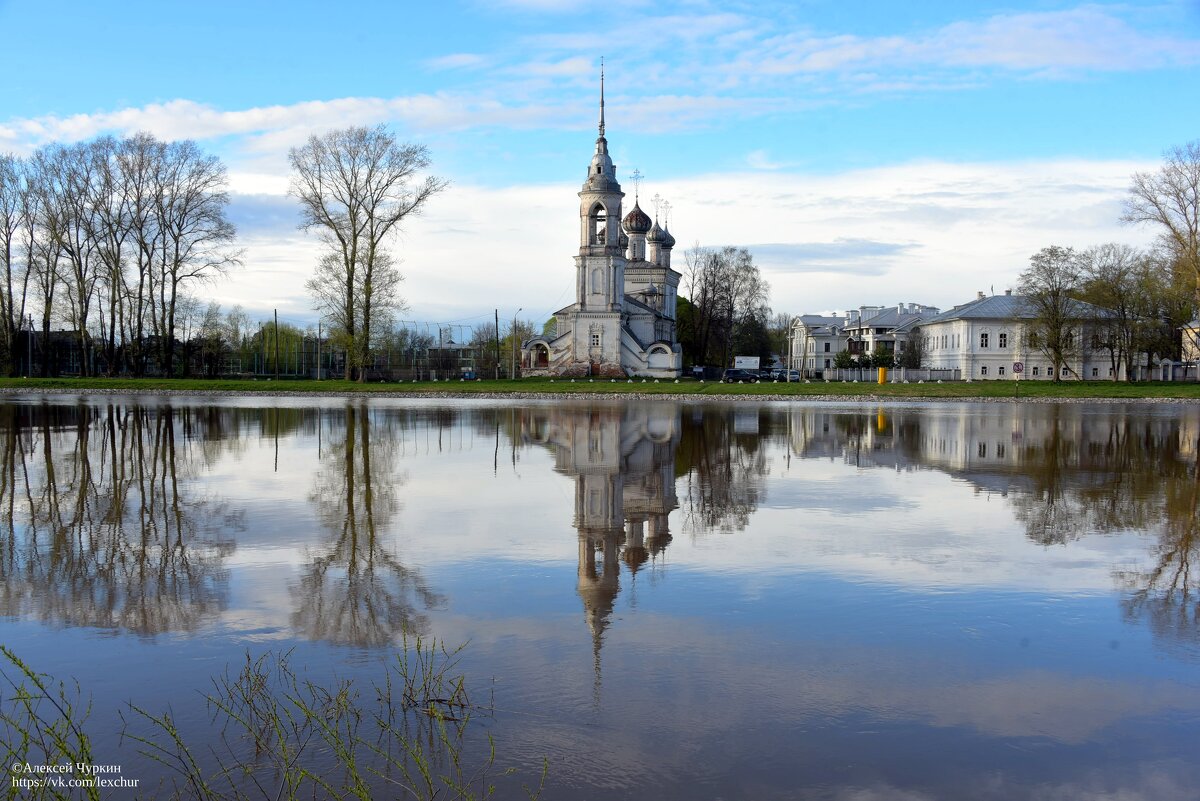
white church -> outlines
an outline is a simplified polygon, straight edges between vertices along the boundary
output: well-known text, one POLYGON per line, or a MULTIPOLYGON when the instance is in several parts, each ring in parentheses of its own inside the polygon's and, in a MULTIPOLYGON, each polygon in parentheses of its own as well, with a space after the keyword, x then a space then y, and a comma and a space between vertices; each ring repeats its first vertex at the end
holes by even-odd
POLYGON ((682 372, 682 352, 676 332, 676 303, 680 274, 671 268, 671 251, 676 241, 667 229, 640 209, 635 198, 634 208, 622 218, 622 193, 605 136, 603 69, 601 73, 599 132, 586 180, 580 192, 580 245, 576 263, 576 302, 554 313, 556 333, 534 337, 522 344, 521 359, 524 376, 597 377, 624 378, 628 376, 675 378, 682 372))

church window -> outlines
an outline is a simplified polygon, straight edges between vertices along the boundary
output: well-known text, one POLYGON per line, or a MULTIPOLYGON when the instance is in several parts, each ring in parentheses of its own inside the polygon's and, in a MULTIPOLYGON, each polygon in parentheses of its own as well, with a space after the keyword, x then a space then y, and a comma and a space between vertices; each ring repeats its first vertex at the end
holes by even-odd
POLYGON ((600 347, 601 343, 601 334, 598 332, 593 332, 591 335, 591 347, 600 347))
POLYGON ((1007 333, 999 333, 999 348, 1007 348, 1007 343, 1008 337, 1007 333))
POLYGON ((985 332, 980 334, 980 348, 989 348, 989 334, 985 332))

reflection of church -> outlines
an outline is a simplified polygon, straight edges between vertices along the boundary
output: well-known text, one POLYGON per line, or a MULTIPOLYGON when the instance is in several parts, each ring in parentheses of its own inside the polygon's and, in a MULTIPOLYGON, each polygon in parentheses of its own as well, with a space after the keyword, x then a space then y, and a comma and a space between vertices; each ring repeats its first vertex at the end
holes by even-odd
POLYGON ((635 198, 635 206, 623 219, 621 206, 624 195, 616 177, 616 169, 610 157, 605 132, 602 73, 598 137, 586 180, 580 192, 580 247, 576 259, 576 303, 555 312, 555 334, 534 337, 523 344, 522 363, 525 375, 543 375, 624 377, 628 375, 675 378, 682 370, 682 350, 676 338, 676 301, 680 274, 671 268, 671 250, 676 241, 667 229, 640 209, 635 198))
POLYGON ((575 503, 574 526, 578 533, 578 589, 597 653, 619 592, 622 561, 633 578, 647 561, 661 553, 671 539, 667 515, 679 506, 675 491, 674 462, 680 439, 680 410, 675 404, 654 403, 590 407, 533 409, 522 422, 522 438, 554 448, 557 472, 575 477, 575 503))

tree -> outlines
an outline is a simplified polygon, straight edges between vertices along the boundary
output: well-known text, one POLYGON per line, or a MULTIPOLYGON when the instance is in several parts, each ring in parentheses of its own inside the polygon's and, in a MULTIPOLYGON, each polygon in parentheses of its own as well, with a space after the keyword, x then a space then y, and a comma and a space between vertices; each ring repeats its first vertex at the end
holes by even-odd
POLYGON ((1078 306, 1073 297, 1082 289, 1082 275, 1079 258, 1073 248, 1050 246, 1033 255, 1028 269, 1021 273, 1019 280, 1019 292, 1024 296, 1033 314, 1026 331, 1028 347, 1040 350, 1051 362, 1055 382, 1061 381, 1061 369, 1076 351, 1082 337, 1075 330, 1079 323, 1078 306))
POLYGON ((381 312, 386 312, 398 299, 399 276, 383 245, 409 215, 419 214, 428 200, 447 186, 446 182, 431 176, 417 181, 417 175, 430 165, 427 149, 422 145, 400 143, 382 126, 373 128, 353 127, 312 136, 305 145, 291 150, 289 156, 293 172, 290 192, 301 201, 302 229, 317 231, 326 247, 318 265, 318 273, 308 285, 330 283, 315 292, 318 307, 335 319, 348 353, 345 376, 349 380, 357 367, 359 380, 366 380, 362 369, 367 365, 373 329, 381 312), (392 294, 388 296, 383 284, 390 286, 392 294))
POLYGON ((926 338, 919 329, 911 333, 904 343, 904 347, 895 358, 895 366, 908 369, 918 369, 922 367, 924 360, 927 343, 926 338))
POLYGON ((10 155, 0 154, 0 271, 0 359, 0 363, 7 363, 10 374, 15 366, 14 351, 18 331, 23 320, 29 274, 29 261, 24 261, 23 277, 17 273, 17 262, 19 246, 19 235, 25 224, 23 162, 10 155), (14 288, 14 279, 20 282, 19 294, 14 288))
POLYGON ((1170 286, 1160 264, 1149 254, 1126 245, 1110 243, 1092 248, 1081 254, 1080 263, 1083 278, 1082 293, 1083 299, 1106 310, 1108 314, 1097 325, 1097 337, 1109 354, 1114 380, 1124 371, 1126 380, 1132 381, 1136 354, 1153 352, 1161 347, 1165 327, 1162 317, 1170 286))
POLYGON ((178 298, 193 283, 210 281, 241 261, 241 253, 230 249, 236 231, 225 215, 228 202, 226 170, 218 158, 206 155, 191 141, 171 142, 165 147, 154 193, 156 222, 160 257, 155 277, 156 284, 150 305, 155 328, 161 343, 160 365, 167 376, 173 375, 174 348, 171 339, 176 329, 176 313, 178 298))
POLYGON ((681 342, 690 341, 694 349, 690 355, 692 364, 731 364, 737 346, 751 348, 754 354, 769 355, 771 350, 767 329, 770 310, 768 303, 769 284, 764 280, 749 251, 732 247, 713 250, 702 248, 697 244, 686 253, 685 277, 688 287, 689 313, 681 321, 681 342))
POLYGON ((1133 176, 1122 219, 1125 223, 1150 224, 1158 228, 1162 245, 1173 256, 1176 270, 1190 278, 1195 301, 1200 306, 1200 139, 1179 147, 1175 147, 1164 153, 1164 162, 1157 173, 1137 173, 1133 176))
POLYGON ((848 350, 841 350, 836 353, 833 360, 833 366, 838 369, 850 369, 858 365, 853 356, 848 350))

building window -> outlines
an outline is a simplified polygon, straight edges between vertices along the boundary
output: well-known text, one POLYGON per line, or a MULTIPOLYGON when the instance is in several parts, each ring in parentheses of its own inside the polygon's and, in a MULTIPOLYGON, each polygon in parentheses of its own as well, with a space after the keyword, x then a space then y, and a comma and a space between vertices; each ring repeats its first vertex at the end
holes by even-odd
POLYGON ((591 347, 601 347, 601 334, 598 332, 593 332, 591 335, 591 347))
POLYGON ((1036 377, 1040 375, 1040 367, 1036 366, 1035 365, 1032 369, 1032 375, 1036 377))
POLYGON ((1004 458, 1006 454, 1006 449, 1004 443, 1001 442, 997 442, 995 448, 995 453, 997 458, 1004 458))
POLYGON ((998 366, 998 375, 1002 376, 1005 375, 1006 368, 1004 366, 1000 366, 999 368, 998 366))
POLYGON ((829 359, 825 359, 824 362, 824 366, 826 369, 830 368, 831 364, 829 359))
POLYGON ((985 332, 980 334, 980 348, 989 348, 989 334, 985 332))
POLYGON ((986 458, 987 454, 987 444, 981 441, 978 445, 978 454, 979 458, 986 458))
POLYGON ((982 376, 986 376, 988 374, 988 370, 987 366, 982 366, 981 369, 981 374, 982 376))
POLYGON ((1111 368, 1108 368, 1108 377, 1112 378, 1113 374, 1113 368, 1109 367, 1111 368))
POLYGON ((831 343, 825 341, 824 346, 824 352, 828 353, 831 349, 831 343))
POLYGON ((1094 367, 1092 369, 1092 377, 1098 377, 1098 368, 1094 367))
POLYGON ((1064 366, 1061 369, 1061 375, 1065 377, 1069 375, 1069 372, 1068 367, 1064 366))
POLYGON ((1008 337, 1007 333, 999 333, 999 339, 998 346, 1003 349, 1008 347, 1008 342, 1007 344, 1008 337))

